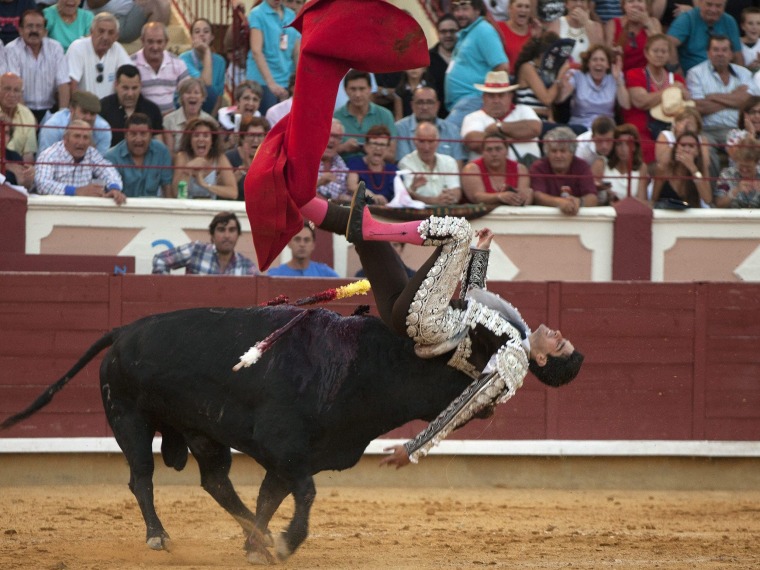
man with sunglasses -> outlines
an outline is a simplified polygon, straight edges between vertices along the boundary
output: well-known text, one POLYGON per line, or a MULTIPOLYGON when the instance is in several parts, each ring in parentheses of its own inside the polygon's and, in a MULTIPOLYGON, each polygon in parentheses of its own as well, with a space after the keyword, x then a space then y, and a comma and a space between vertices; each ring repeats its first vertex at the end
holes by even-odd
POLYGON ((446 106, 450 112, 448 119, 460 129, 466 115, 478 110, 482 104, 482 95, 473 85, 482 81, 488 72, 493 71, 509 72, 509 62, 501 39, 498 32, 486 19, 486 10, 483 0, 453 0, 452 5, 453 14, 460 28, 457 44, 453 52, 451 62, 447 69, 445 82, 446 106))
POLYGON ((87 91, 96 95, 100 99, 112 94, 117 70, 122 65, 132 63, 125 49, 117 42, 119 35, 119 23, 114 16, 106 12, 102 12, 94 17, 91 27, 91 35, 74 41, 69 48, 66 55, 72 92, 79 90, 87 91))

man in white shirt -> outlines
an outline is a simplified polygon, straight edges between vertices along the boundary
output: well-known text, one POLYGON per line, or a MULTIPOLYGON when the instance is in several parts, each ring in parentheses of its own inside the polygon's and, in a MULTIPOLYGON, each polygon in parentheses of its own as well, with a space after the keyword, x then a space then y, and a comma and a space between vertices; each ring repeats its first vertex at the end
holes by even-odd
POLYGON ((613 133, 616 125, 612 118, 602 115, 592 121, 591 129, 577 136, 576 140, 577 144, 575 155, 585 161, 590 166, 599 158, 603 158, 606 164, 607 158, 611 151, 614 145, 613 133))
POLYGON ((66 53, 72 92, 79 90, 87 91, 96 95, 100 99, 112 94, 117 69, 122 65, 132 63, 126 51, 117 40, 119 36, 119 23, 114 16, 106 12, 102 12, 94 17, 91 27, 91 36, 75 40, 71 45, 66 53))
POLYGON ((414 143, 416 150, 403 157, 399 163, 399 170, 407 170, 412 171, 403 177, 406 186, 411 198, 422 201, 430 205, 451 205, 459 203, 462 194, 457 161, 453 157, 437 153, 439 134, 437 127, 429 122, 418 123, 415 132, 414 143))
POLYGON ((524 141, 520 142, 510 143, 508 159, 518 161, 530 154, 539 159, 541 155, 537 140, 541 132, 542 124, 540 119, 533 109, 525 105, 512 105, 512 92, 519 86, 510 84, 508 73, 504 71, 493 71, 486 74, 485 84, 475 84, 475 88, 483 93, 483 105, 481 109, 467 115, 463 121, 461 133, 465 146, 470 152, 470 160, 480 158, 484 137, 498 132, 510 139, 524 141))

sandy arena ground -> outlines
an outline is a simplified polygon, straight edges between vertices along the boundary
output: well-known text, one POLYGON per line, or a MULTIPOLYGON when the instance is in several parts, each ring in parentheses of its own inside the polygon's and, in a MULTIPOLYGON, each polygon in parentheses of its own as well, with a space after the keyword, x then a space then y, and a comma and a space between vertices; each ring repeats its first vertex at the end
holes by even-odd
MULTIPOLYGON (((545 491, 490 488, 413 489, 336 487, 320 489, 311 517, 311 534, 300 550, 281 567, 293 568, 433 570, 483 568, 576 568, 751 569, 760 567, 760 492, 622 491, 545 491)), ((156 486, 157 511, 173 540, 172 552, 152 552, 144 543, 144 525, 137 505, 125 485, 0 487, 0 569, 84 570, 173 568, 181 570, 246 568, 240 529, 200 488, 187 486, 156 486)), ((273 521, 272 529, 283 529, 293 509, 289 498, 273 521)), ((256 487, 244 486, 238 489, 248 505, 255 505, 256 487)))

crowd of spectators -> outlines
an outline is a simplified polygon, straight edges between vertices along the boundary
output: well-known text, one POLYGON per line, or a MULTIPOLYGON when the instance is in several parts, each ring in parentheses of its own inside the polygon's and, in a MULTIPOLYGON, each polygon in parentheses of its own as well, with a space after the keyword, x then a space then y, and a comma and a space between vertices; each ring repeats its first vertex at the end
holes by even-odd
MULTIPOLYGON (((430 49, 430 67, 377 76, 360 70, 348 71, 336 102, 332 131, 320 165, 317 194, 328 200, 347 201, 362 180, 375 204, 408 205, 399 195, 428 207, 480 203, 521 207, 535 205, 555 207, 565 214, 631 197, 657 208, 760 206, 760 8, 748 7, 733 15, 725 0, 693 0, 693 5, 639 0, 492 1, 452 0, 436 26, 439 41, 430 49)), ((39 194, 102 196, 121 204, 129 197, 151 197, 241 200, 246 173, 266 133, 290 108, 301 35, 289 26, 303 2, 261 0, 244 17, 245 60, 234 41, 216 54, 215 25, 202 17, 189 26, 190 50, 175 55, 169 47, 168 0, 58 0, 47 5, 29 0, 0 2, 0 119, 5 150, 5 173, 9 180, 39 194)))

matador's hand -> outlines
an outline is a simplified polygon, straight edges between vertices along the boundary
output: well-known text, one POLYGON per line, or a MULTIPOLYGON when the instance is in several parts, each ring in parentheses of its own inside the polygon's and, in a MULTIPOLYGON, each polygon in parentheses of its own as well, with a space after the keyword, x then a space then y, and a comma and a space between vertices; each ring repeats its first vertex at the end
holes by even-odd
POLYGON ((383 458, 380 463, 380 466, 387 465, 395 465, 397 469, 405 466, 409 464, 410 460, 405 447, 402 445, 398 445, 386 448, 383 451, 392 451, 392 454, 383 458))
POLYGON ((482 250, 489 250, 491 242, 494 236, 493 232, 488 228, 483 228, 475 232, 475 235, 478 239, 476 247, 482 250))

